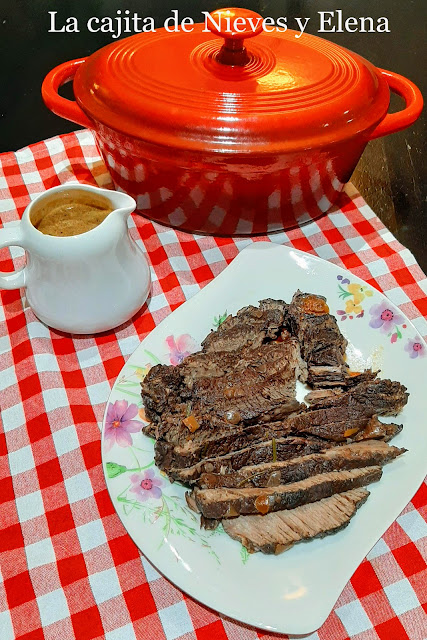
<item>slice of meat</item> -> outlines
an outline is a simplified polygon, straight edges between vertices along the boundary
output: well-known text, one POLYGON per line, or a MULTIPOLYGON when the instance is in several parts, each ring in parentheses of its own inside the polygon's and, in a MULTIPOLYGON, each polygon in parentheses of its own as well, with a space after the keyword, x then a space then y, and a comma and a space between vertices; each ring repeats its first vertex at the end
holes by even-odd
POLYGON ((191 388, 196 380, 207 378, 218 378, 223 376, 236 366, 236 354, 233 352, 219 351, 206 352, 201 351, 190 355, 184 359, 180 366, 180 371, 185 385, 191 388))
MULTIPOLYGON (((234 380, 240 380, 240 389, 245 389, 246 394, 226 399, 226 404, 218 391, 213 391, 206 403, 202 394, 195 402, 176 402, 172 412, 164 411, 161 421, 150 427, 150 432, 156 434, 156 464, 166 471, 172 467, 191 467, 201 459, 221 456, 232 450, 238 450, 273 437, 277 439, 290 434, 304 433, 339 442, 345 442, 347 438, 357 439, 378 438, 391 439, 401 428, 397 425, 382 425, 373 415, 397 413, 407 401, 406 388, 396 382, 378 379, 361 383, 348 391, 318 399, 307 411, 298 413, 283 420, 274 419, 300 407, 292 396, 285 403, 287 369, 278 369, 280 373, 271 366, 275 376, 267 379, 272 383, 264 389, 260 381, 257 395, 255 381, 265 375, 255 359, 252 374, 249 369, 234 380), (189 406, 200 427, 192 433, 185 423, 189 406), (216 409, 208 405, 211 400, 218 405, 216 409), (244 421, 234 424, 236 415, 239 422, 243 415, 244 421), (257 424, 245 426, 258 418, 257 424), (245 386, 245 378, 252 383, 245 386)), ((273 355, 268 362, 277 363, 279 356, 289 352, 289 348, 280 344, 274 345, 265 345, 266 356, 273 355)), ((232 387, 224 386, 224 379, 216 380, 216 387, 224 392, 232 387)), ((164 385, 166 400, 175 392, 176 386, 170 385, 172 392, 164 385)), ((258 350, 252 350, 252 354, 258 354, 258 350)))
POLYGON ((155 464, 169 473, 170 467, 189 467, 204 459, 224 455, 233 450, 237 451, 253 443, 263 442, 267 438, 280 438, 288 433, 289 429, 286 423, 278 422, 279 423, 258 424, 247 426, 235 426, 224 423, 217 424, 216 428, 206 429, 198 429, 193 435, 187 430, 186 440, 180 439, 180 444, 176 445, 163 439, 158 439, 155 444, 155 464))
POLYGON ((332 448, 324 452, 298 457, 288 461, 263 463, 264 464, 246 466, 235 472, 223 474, 203 473, 197 482, 199 488, 208 489, 222 487, 232 488, 257 487, 270 487, 302 480, 311 476, 332 471, 347 470, 372 466, 382 466, 391 461, 406 451, 406 449, 390 446, 380 440, 370 440, 363 442, 349 444, 332 448))
POLYGON ((321 474, 293 483, 274 487, 234 489, 221 488, 217 489, 194 489, 193 494, 197 508, 205 518, 214 519, 230 518, 242 515, 259 513, 264 514, 285 509, 293 509, 298 506, 319 500, 337 493, 360 487, 379 480, 382 474, 382 467, 373 466, 345 471, 335 471, 321 474))
POLYGON ((212 378, 221 378, 239 363, 244 367, 244 356, 243 349, 260 347, 265 339, 275 339, 282 329, 288 306, 282 301, 268 299, 260 302, 259 307, 250 306, 241 310, 234 316, 229 316, 217 330, 208 335, 203 344, 203 350, 186 358, 178 367, 159 365, 151 368, 141 385, 143 399, 147 417, 151 421, 158 422, 165 411, 173 412, 175 405, 188 402, 191 398, 191 390, 195 381, 212 378))
POLYGON ((314 365, 308 366, 308 373, 307 382, 315 388, 334 387, 346 386, 348 378, 347 373, 347 366, 345 362, 341 366, 325 365, 314 365))
MULTIPOLYGON (((193 484, 203 472, 214 473, 225 473, 235 471, 247 465, 254 465, 270 461, 274 459, 273 440, 269 440, 244 447, 239 450, 231 451, 221 456, 206 458, 187 468, 181 468, 175 467, 168 470, 168 476, 185 484, 193 484)), ((313 437, 299 437, 289 436, 275 440, 275 455, 277 461, 285 460, 321 451, 333 446, 333 443, 313 437)))
POLYGON ((202 344, 203 351, 207 352, 218 351, 235 351, 243 347, 255 348, 261 345, 266 338, 274 339, 278 337, 281 328, 284 324, 288 306, 284 301, 267 299, 259 302, 259 307, 249 306, 239 310, 235 316, 228 316, 216 331, 212 331, 205 339, 202 344))
POLYGON ((321 405, 324 400, 328 400, 333 396, 341 395, 343 392, 343 387, 337 387, 335 388, 321 388, 315 389, 309 392, 305 395, 304 400, 308 405, 312 406, 320 404, 321 405))
POLYGON ((337 441, 343 441, 348 437, 352 437, 359 431, 366 428, 373 415, 396 415, 405 405, 409 397, 405 387, 398 382, 387 380, 376 379, 360 383, 351 389, 341 394, 327 396, 320 400, 306 411, 290 418, 287 422, 292 433, 306 433, 337 441))
POLYGON ((205 418, 207 425, 211 424, 213 416, 228 421, 231 413, 234 417, 232 424, 278 420, 298 409, 300 405, 295 398, 295 382, 300 373, 300 349, 297 341, 292 338, 283 342, 266 344, 256 348, 246 349, 234 354, 235 364, 233 369, 220 378, 202 378, 194 382, 192 389, 192 411, 202 425, 205 418))
POLYGON ((294 295, 288 309, 287 319, 291 332, 298 340, 301 346, 301 357, 306 361, 308 369, 308 383, 313 386, 334 386, 345 385, 348 377, 348 367, 345 361, 345 353, 347 341, 341 333, 335 318, 329 314, 329 309, 323 296, 297 291, 294 295))
POLYGON ((146 417, 152 422, 158 423, 160 419, 161 414, 170 407, 181 401, 180 395, 182 383, 179 367, 175 367, 162 365, 154 365, 148 372, 141 384, 141 391, 146 417))
POLYGON ((379 370, 375 371, 371 370, 372 369, 368 369, 361 372, 347 371, 346 386, 347 389, 355 386, 363 382, 368 382, 377 378, 377 377, 380 372, 379 370))
MULTIPOLYGON (((141 384, 141 393, 145 408, 147 418, 156 423, 177 412, 185 410, 192 397, 193 384, 199 380, 213 378, 221 378, 236 366, 236 354, 225 352, 204 353, 200 351, 187 357, 179 366, 159 365, 152 367, 141 384)), ((243 354, 239 352, 237 360, 241 358, 243 354)))
POLYGON ((292 510, 269 513, 265 516, 257 515, 242 516, 222 521, 223 527, 227 534, 245 546, 250 553, 260 551, 267 554, 277 554, 288 549, 296 543, 336 533, 347 526, 358 508, 364 503, 369 495, 369 491, 363 488, 359 488, 325 498, 317 502, 297 507, 292 510))
POLYGON ((306 394, 304 401, 313 407, 318 405, 320 406, 324 404, 328 406, 328 401, 332 398, 343 393, 344 388, 349 389, 363 382, 368 382, 375 379, 378 375, 378 371, 366 370, 362 372, 349 372, 346 381, 345 387, 342 386, 338 387, 318 387, 306 394))
POLYGON ((365 428, 354 436, 354 441, 360 441, 374 439, 381 439, 385 442, 389 441, 402 431, 404 425, 400 424, 400 425, 393 423, 383 423, 379 421, 377 416, 373 416, 370 420, 365 428))

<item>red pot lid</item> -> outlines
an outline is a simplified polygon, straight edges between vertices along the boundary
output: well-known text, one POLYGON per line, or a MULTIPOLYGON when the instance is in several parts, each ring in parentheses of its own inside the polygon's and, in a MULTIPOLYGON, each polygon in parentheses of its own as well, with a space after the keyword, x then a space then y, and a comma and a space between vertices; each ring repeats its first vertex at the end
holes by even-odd
POLYGON ((210 23, 211 32, 206 32, 204 24, 195 24, 192 32, 167 32, 163 27, 155 32, 135 35, 102 48, 81 65, 75 77, 74 90, 78 103, 91 118, 117 130, 146 141, 178 148, 245 153, 290 151, 318 147, 346 139, 372 128, 384 117, 389 105, 389 88, 375 67, 358 55, 318 37, 293 31, 267 33, 260 24, 253 30, 259 15, 251 11, 233 8, 215 11, 211 15, 219 30, 210 23), (239 31, 229 32, 227 18, 242 18, 235 25, 239 31))

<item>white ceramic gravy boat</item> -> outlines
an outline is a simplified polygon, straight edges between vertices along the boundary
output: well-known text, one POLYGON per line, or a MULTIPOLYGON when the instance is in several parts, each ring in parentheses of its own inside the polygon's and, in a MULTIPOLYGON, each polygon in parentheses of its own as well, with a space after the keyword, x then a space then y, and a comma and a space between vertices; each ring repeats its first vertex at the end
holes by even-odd
POLYGON ((132 197, 119 192, 97 188, 88 185, 68 183, 48 190, 34 199, 26 209, 18 226, 0 229, 0 248, 13 245, 24 248, 26 252, 26 265, 23 269, 9 273, 0 273, 0 288, 7 289, 26 288, 27 302, 41 321, 53 328, 67 332, 79 334, 96 333, 112 329, 131 318, 146 301, 150 288, 150 271, 143 252, 130 237, 127 226, 127 218, 137 205, 132 197), (112 204, 113 210, 96 228, 78 235, 58 237, 44 234, 34 227, 30 218, 32 211, 43 199, 50 198, 56 193, 73 190, 86 191, 106 197, 112 204))

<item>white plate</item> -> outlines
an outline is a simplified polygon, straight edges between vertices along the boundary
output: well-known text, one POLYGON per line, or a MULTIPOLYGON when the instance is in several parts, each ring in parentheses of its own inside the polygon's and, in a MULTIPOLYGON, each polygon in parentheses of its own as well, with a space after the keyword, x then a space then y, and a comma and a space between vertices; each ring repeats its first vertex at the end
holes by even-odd
MULTIPOLYGON (((356 277, 332 264, 302 252, 260 241, 243 250, 227 268, 199 293, 181 306, 151 332, 126 363, 113 388, 104 418, 102 437, 103 466, 110 496, 124 526, 138 547, 162 574, 178 587, 202 603, 234 619, 270 631, 294 634, 311 633, 323 624, 348 580, 372 547, 399 514, 417 490, 426 473, 427 443, 425 420, 427 409, 425 386, 427 347, 411 323, 381 294, 356 277), (243 547, 222 531, 208 532, 200 530, 198 517, 187 508, 184 496, 185 488, 171 483, 153 465, 153 442, 138 431, 116 438, 110 436, 143 425, 132 423, 133 414, 142 407, 139 384, 148 366, 159 362, 175 364, 190 351, 198 350, 201 341, 223 316, 267 297, 289 300, 297 289, 326 295, 331 312, 338 318, 340 327, 349 342, 347 353, 350 367, 357 370, 367 367, 381 368, 381 375, 402 382, 410 392, 409 402, 397 420, 405 425, 403 431, 392 443, 408 448, 408 452, 386 467, 381 481, 370 487, 371 495, 345 530, 327 538, 297 545, 279 556, 248 555, 243 547), (115 429, 106 429, 106 420, 122 425, 121 416, 127 406, 130 423, 115 429)), ((133 420, 140 421, 141 412, 133 420)))

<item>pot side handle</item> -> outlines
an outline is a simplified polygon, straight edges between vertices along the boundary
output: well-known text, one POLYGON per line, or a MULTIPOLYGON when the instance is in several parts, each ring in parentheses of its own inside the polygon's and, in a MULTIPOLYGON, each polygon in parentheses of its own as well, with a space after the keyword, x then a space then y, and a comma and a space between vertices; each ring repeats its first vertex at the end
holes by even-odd
POLYGON ((45 78, 42 85, 42 97, 47 107, 55 114, 82 126, 86 128, 93 128, 93 124, 85 114, 78 104, 74 101, 66 99, 58 94, 59 87, 73 79, 80 65, 85 62, 88 58, 81 58, 66 62, 52 69, 45 78))
POLYGON ((419 116, 423 107, 423 98, 421 93, 416 85, 406 78, 396 73, 381 69, 378 70, 388 83, 390 90, 403 98, 405 102, 405 108, 398 112, 386 115, 384 119, 380 122, 370 135, 370 139, 373 139, 403 130, 413 124, 419 116))

